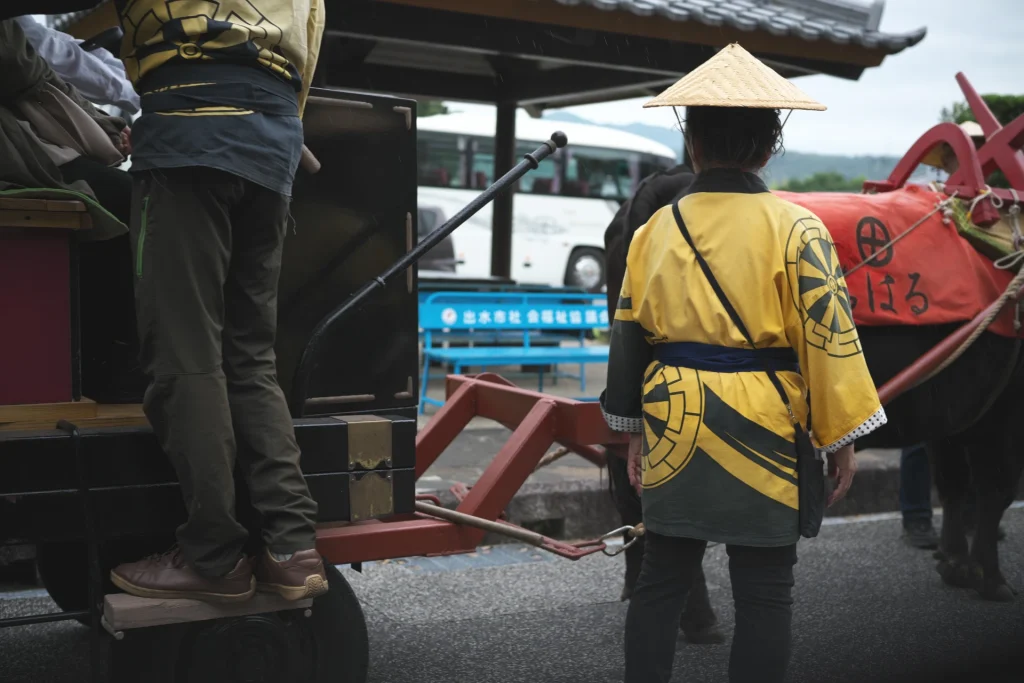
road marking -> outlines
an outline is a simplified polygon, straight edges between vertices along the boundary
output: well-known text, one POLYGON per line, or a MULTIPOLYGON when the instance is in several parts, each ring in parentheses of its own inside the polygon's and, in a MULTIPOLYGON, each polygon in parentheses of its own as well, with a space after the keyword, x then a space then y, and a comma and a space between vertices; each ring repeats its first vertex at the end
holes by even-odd
POLYGON ((45 598, 49 597, 48 592, 44 589, 29 589, 25 590, 20 590, 10 591, 0 590, 0 600, 32 599, 45 598))
MULTIPOLYGON (((883 513, 878 513, 840 517, 826 517, 823 521, 823 525, 833 525, 852 524, 865 522, 898 520, 902 519, 902 513, 898 512, 885 512, 883 513)), ((1019 509, 1024 508, 1024 500, 1013 502, 1008 509, 1019 509)), ((942 517, 942 508, 934 508, 932 512, 935 517, 942 517)))
MULTIPOLYGON (((476 552, 431 558, 415 557, 364 563, 364 570, 376 566, 401 566, 411 573, 426 574, 461 570, 535 563, 555 560, 554 555, 528 545, 518 544, 498 544, 500 545, 480 547, 476 552)), ((903 516, 898 511, 843 517, 826 517, 823 521, 823 526, 899 520, 903 516)), ((49 597, 46 589, 7 590, 0 586, 0 600, 38 599, 49 597)), ((607 540, 607 547, 614 548, 621 546, 623 542, 620 537, 607 540)), ((1008 509, 1024 509, 1024 499, 1011 504, 1008 509)), ((941 509, 937 508, 932 511, 935 516, 941 516, 941 509)), ((345 569, 348 565, 337 565, 338 569, 345 569)))

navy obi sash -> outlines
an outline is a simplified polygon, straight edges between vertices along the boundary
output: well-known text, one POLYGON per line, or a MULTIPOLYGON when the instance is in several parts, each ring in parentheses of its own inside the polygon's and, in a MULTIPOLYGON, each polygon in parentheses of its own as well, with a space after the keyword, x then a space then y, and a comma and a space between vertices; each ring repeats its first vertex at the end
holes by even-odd
POLYGON ((654 357, 656 361, 669 366, 724 373, 764 371, 767 364, 777 371, 788 371, 800 373, 798 358, 793 348, 761 348, 757 349, 733 348, 695 342, 670 342, 654 344, 654 357))

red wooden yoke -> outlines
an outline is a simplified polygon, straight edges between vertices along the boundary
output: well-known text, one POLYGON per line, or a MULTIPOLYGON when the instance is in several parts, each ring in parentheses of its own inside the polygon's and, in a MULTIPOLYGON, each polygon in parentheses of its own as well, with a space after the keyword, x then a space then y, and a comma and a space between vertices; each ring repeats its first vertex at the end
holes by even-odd
POLYGON ((884 192, 903 187, 912 174, 931 150, 941 144, 947 144, 954 151, 959 167, 949 178, 943 189, 949 196, 956 192, 958 197, 971 200, 988 190, 992 193, 980 201, 973 213, 973 220, 978 226, 987 227, 998 221, 1000 217, 997 207, 1000 200, 1005 203, 1020 203, 1024 198, 1024 114, 1003 127, 962 72, 956 74, 956 79, 973 113, 984 133, 986 142, 977 150, 972 140, 960 127, 952 123, 937 124, 920 137, 895 167, 886 181, 866 181, 863 186, 866 192, 884 192), (1000 169, 1016 192, 1000 188, 988 188, 984 178, 1000 169))
MULTIPOLYGON (((492 521, 497 520, 553 443, 557 443, 595 462, 601 455, 591 446, 625 442, 624 436, 609 429, 596 402, 581 402, 520 389, 497 375, 487 373, 475 376, 449 376, 446 381, 447 400, 427 426, 419 433, 416 446, 416 475, 419 479, 475 416, 489 418, 514 431, 507 442, 458 506, 457 511, 492 521)), ((318 531, 318 549, 327 560, 336 564, 473 551, 481 542, 485 531, 417 514, 389 521, 374 520, 319 526, 318 531)), ((591 544, 581 547, 548 539, 546 548, 572 560, 600 549, 591 544)))

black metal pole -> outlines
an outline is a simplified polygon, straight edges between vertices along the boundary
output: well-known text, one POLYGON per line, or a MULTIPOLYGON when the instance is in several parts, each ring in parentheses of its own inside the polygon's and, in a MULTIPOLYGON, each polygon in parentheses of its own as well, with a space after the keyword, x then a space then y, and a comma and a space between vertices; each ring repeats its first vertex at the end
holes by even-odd
POLYGON ((358 308, 376 290, 384 287, 391 278, 404 272, 472 216, 530 171, 536 169, 543 160, 567 144, 567 136, 560 131, 556 131, 551 138, 531 153, 525 154, 523 160, 440 227, 429 234, 415 247, 376 278, 368 282, 319 322, 312 333, 300 360, 291 391, 291 412, 294 417, 301 417, 304 410, 308 386, 321 341, 326 331, 340 319, 358 308))
POLYGON ((91 682, 98 683, 102 680, 100 668, 100 602, 102 598, 103 585, 99 557, 99 541, 92 510, 89 486, 89 466, 81 447, 81 435, 77 426, 65 420, 60 420, 57 424, 57 428, 67 433, 70 438, 75 458, 78 482, 78 491, 83 507, 83 520, 87 545, 88 571, 88 597, 89 601, 91 682))

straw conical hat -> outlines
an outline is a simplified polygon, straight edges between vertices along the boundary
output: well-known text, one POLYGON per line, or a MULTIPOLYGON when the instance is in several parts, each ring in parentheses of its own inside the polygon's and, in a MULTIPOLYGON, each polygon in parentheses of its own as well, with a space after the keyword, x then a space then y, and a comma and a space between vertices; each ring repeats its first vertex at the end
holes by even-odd
MULTIPOLYGON (((937 168, 944 168, 943 161, 944 155, 953 152, 947 143, 942 143, 932 148, 920 163, 926 165, 937 168)), ((958 125, 977 145, 979 141, 983 143, 985 140, 985 135, 983 130, 980 125, 973 121, 966 121, 958 125)))
POLYGON ((644 104, 644 108, 662 106, 695 106, 740 107, 778 109, 825 110, 825 106, 813 100, 794 85, 745 50, 736 42, 719 51, 716 55, 688 74, 652 100, 644 104))

